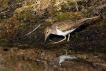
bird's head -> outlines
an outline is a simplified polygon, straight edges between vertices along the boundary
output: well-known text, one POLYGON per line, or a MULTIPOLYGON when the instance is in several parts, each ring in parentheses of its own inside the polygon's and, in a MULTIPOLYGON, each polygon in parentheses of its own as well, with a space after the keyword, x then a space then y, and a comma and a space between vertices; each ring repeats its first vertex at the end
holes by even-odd
POLYGON ((44 30, 45 40, 46 42, 46 40, 51 33, 51 29, 48 27, 44 30))

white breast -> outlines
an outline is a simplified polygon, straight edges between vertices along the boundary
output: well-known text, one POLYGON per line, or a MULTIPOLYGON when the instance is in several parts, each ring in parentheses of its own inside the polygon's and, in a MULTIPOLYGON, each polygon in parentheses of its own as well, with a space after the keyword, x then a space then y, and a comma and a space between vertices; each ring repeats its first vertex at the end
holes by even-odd
POLYGON ((60 35, 65 36, 70 33, 74 31, 75 29, 76 28, 63 32, 61 30, 60 31, 56 25, 57 36, 58 35, 60 35))

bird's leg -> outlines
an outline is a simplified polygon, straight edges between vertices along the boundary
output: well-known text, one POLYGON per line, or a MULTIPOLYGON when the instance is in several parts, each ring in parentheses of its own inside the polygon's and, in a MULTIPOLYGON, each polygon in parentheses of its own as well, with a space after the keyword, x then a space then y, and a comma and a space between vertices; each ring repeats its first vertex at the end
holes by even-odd
POLYGON ((66 40, 66 36, 63 37, 65 38, 57 42, 53 42, 55 43, 58 43, 63 41, 66 40))
POLYGON ((67 40, 68 42, 70 38, 70 34, 68 34, 68 38, 67 40))

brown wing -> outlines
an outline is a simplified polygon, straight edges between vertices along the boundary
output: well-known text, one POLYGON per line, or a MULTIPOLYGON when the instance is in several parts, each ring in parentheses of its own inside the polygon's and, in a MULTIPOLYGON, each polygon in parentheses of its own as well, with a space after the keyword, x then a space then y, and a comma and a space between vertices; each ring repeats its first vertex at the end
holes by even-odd
POLYGON ((71 30, 71 29, 75 28, 75 23, 70 20, 64 20, 66 21, 57 22, 52 25, 52 27, 56 27, 57 25, 58 29, 61 29, 63 31, 71 30))
POLYGON ((73 29, 78 27, 86 22, 88 22, 94 20, 94 21, 98 19, 100 16, 96 16, 91 18, 86 18, 79 20, 74 21, 68 20, 63 21, 54 23, 52 26, 52 28, 57 26, 58 28, 59 29, 63 31, 65 31, 73 29))

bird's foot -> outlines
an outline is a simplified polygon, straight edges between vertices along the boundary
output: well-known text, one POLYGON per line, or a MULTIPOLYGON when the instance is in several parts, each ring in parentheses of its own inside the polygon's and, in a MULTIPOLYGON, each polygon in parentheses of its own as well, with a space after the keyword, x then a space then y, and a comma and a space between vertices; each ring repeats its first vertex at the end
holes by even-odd
POLYGON ((54 44, 61 43, 59 41, 57 42, 52 42, 52 44, 54 44))
POLYGON ((65 35, 64 39, 61 40, 57 42, 53 42, 53 44, 56 44, 61 42, 65 40, 66 40, 66 36, 65 35))

